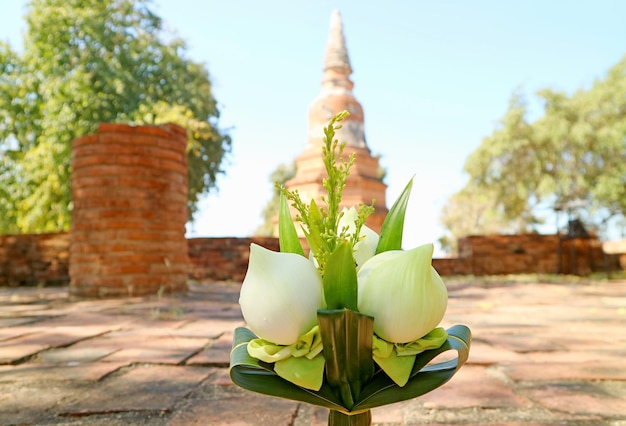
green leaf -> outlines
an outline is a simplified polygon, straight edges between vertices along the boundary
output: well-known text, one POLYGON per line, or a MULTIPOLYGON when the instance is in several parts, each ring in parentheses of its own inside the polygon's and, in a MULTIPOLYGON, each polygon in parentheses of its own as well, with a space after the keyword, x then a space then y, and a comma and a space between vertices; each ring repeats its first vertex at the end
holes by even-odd
POLYGON ((377 357, 375 354, 373 358, 376 362, 392 380, 400 386, 404 386, 410 377, 410 373, 415 362, 416 355, 404 356, 399 356, 393 349, 393 344, 381 340, 374 337, 375 345, 390 345, 391 349, 386 357, 377 357))
POLYGON ((326 378, 328 383, 340 396, 344 407, 351 410, 358 400, 363 386, 370 379, 374 372, 374 365, 372 357, 373 330, 374 318, 348 309, 318 311, 318 320, 324 349, 323 353, 326 360, 326 378))
POLYGON ((413 177, 408 183, 399 197, 396 201, 387 215, 382 225, 380 237, 376 251, 376 254, 391 250, 401 250, 402 248, 403 227, 404 227, 405 214, 412 187, 413 177))
POLYGON ((356 411, 361 411, 388 404, 415 398, 431 391, 445 384, 461 367, 468 359, 471 340, 471 332, 465 325, 456 325, 447 330, 449 339, 440 348, 423 352, 417 355, 409 381, 404 387, 400 387, 381 371, 378 371, 362 392, 358 402, 352 409, 356 411), (456 358, 444 362, 427 365, 437 356, 449 350, 455 350, 458 354, 456 358))
POLYGON ((345 308, 357 311, 357 278, 356 267, 352 250, 352 245, 348 242, 344 241, 338 245, 328 258, 325 271, 323 278, 324 294, 328 309, 340 309, 345 308))
POLYGON ((311 359, 304 357, 290 357, 276 362, 274 370, 282 377, 295 384, 307 389, 320 389, 323 383, 324 357, 319 354, 311 359))
POLYGON ((373 359, 395 383, 402 387, 406 384, 412 373, 416 358, 416 355, 427 350, 437 349, 447 341, 448 334, 443 328, 439 327, 433 330, 423 337, 417 340, 403 344, 395 344, 387 342, 375 335, 373 346, 373 359))
POLYGON ((322 407, 347 413, 346 409, 342 406, 339 399, 325 382, 319 391, 313 391, 302 388, 280 377, 275 373, 271 364, 264 363, 250 356, 247 351, 247 342, 258 337, 244 327, 240 327, 235 330, 230 360, 230 376, 232 381, 242 388, 267 395, 303 402, 322 407))
POLYGON ((281 193, 280 197, 279 218, 279 241, 280 251, 283 252, 299 254, 305 256, 302 246, 292 219, 287 199, 284 193, 281 193))
MULTIPOLYGON (((376 407, 415 398, 433 390, 447 382, 467 361, 471 342, 471 332, 465 325, 456 325, 447 330, 448 339, 440 349, 429 350, 417 355, 408 383, 402 388, 397 385, 381 370, 376 371, 370 380, 353 378, 354 373, 350 373, 350 379, 359 380, 364 384, 361 391, 354 398, 354 405, 350 408, 346 407, 342 400, 329 384, 331 380, 327 370, 327 377, 319 391, 311 391, 300 387, 278 376, 271 365, 250 357, 247 351, 247 342, 258 337, 245 328, 237 328, 234 334, 233 349, 231 353, 230 376, 234 383, 245 389, 272 396, 303 402, 352 415, 365 412, 376 407), (435 357, 449 350, 457 351, 457 357, 445 362, 429 364, 435 357)), ((327 364, 332 361, 333 350, 345 344, 331 338, 331 342, 325 342, 324 354, 327 364)), ((351 340, 357 339, 361 341, 360 345, 367 351, 368 347, 365 341, 367 337, 365 333, 360 336, 347 338, 351 340)), ((366 376, 368 364, 365 360, 361 378, 366 376)), ((372 334, 369 334, 369 349, 371 357, 372 334)), ((364 357, 365 355, 357 351, 355 357, 364 357)), ((340 372, 332 372, 333 381, 335 373, 339 377, 340 372)), ((323 313, 318 319, 322 319, 328 314, 323 313)))

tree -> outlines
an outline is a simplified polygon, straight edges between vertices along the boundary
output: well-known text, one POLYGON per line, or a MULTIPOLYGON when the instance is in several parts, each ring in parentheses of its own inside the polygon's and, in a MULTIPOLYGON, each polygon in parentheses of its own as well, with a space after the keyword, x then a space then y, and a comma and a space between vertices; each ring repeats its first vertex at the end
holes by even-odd
POLYGON ((442 221, 456 239, 465 235, 487 233, 494 225, 488 221, 476 222, 470 227, 461 227, 454 221, 465 201, 482 196, 487 203, 483 205, 498 225, 499 231, 506 230, 517 232, 530 230, 543 220, 539 210, 563 206, 585 206, 576 212, 592 227, 599 228, 610 219, 626 216, 626 56, 610 70, 604 78, 597 81, 587 90, 579 90, 570 96, 562 92, 547 89, 537 92, 544 105, 544 115, 532 123, 528 119, 527 106, 522 96, 514 93, 508 110, 493 134, 485 138, 475 152, 467 159, 464 170, 469 176, 469 182, 465 188, 451 198, 443 212, 442 221))
POLYGON ((440 221, 448 232, 438 240, 443 250, 449 253, 457 253, 457 239, 466 236, 480 234, 509 233, 529 232, 532 228, 523 220, 511 221, 506 219, 503 210, 495 204, 496 196, 486 188, 478 189, 469 184, 451 197, 441 211, 440 221))
POLYGON ((269 180, 273 186, 272 198, 268 202, 262 212, 262 216, 264 220, 262 224, 255 230, 254 234, 258 236, 274 236, 274 222, 278 215, 280 200, 280 191, 276 185, 283 185, 289 180, 295 176, 296 172, 296 167, 295 162, 289 165, 281 164, 271 173, 269 180))
POLYGON ((199 196, 215 186, 216 176, 223 172, 222 163, 230 149, 231 137, 218 127, 219 112, 212 91, 208 72, 204 64, 194 62, 186 57, 186 44, 178 38, 165 39, 160 18, 150 11, 150 0, 32 0, 29 4, 23 55, 17 55, 7 44, 0 44, 0 208, 0 232, 41 232, 68 229, 70 221, 70 144, 75 138, 95 132, 100 122, 118 122, 138 124, 160 124, 167 121, 182 125, 188 130, 189 183, 189 211, 192 216, 199 196))

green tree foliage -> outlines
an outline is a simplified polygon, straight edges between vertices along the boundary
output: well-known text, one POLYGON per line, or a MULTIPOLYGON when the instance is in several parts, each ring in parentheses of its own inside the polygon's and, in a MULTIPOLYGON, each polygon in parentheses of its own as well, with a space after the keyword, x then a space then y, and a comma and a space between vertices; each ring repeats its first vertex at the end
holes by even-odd
POLYGON ((626 56, 611 69, 604 78, 597 81, 588 89, 578 91, 571 95, 548 89, 539 91, 537 95, 544 103, 544 115, 531 123, 528 118, 528 108, 522 96, 514 94, 508 110, 493 134, 485 138, 475 152, 467 159, 464 170, 469 176, 469 181, 464 189, 450 198, 442 213, 441 220, 453 237, 494 232, 518 232, 530 230, 543 219, 539 210, 559 206, 583 206, 578 213, 590 225, 599 227, 610 218, 626 216, 626 56))
POLYGON ((255 231, 254 234, 258 236, 275 236, 274 231, 275 221, 278 216, 280 201, 280 191, 279 186, 284 186, 285 183, 296 175, 296 167, 295 162, 289 165, 281 164, 271 173, 269 180, 273 186, 273 192, 272 197, 268 202, 262 212, 263 222, 255 231))
POLYGON ((41 232, 68 229, 70 220, 70 170, 71 142, 78 137, 94 133, 101 122, 117 122, 139 124, 160 124, 171 121, 188 129, 189 181, 189 210, 192 215, 199 196, 214 187, 217 175, 223 172, 222 163, 230 148, 231 141, 228 133, 218 128, 219 113, 206 66, 186 58, 186 43, 172 36, 166 39, 160 18, 150 10, 150 0, 31 0, 26 17, 27 26, 23 54, 18 55, 6 44, 0 44, 0 195, 0 232, 41 232))

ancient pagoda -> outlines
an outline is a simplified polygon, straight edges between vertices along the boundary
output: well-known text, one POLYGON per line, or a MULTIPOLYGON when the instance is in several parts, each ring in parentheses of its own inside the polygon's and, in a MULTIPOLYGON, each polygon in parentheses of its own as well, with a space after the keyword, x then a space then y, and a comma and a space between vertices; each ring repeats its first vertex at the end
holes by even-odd
POLYGON ((369 204, 375 199, 375 212, 368 218, 367 225, 378 233, 387 212, 385 196, 386 185, 382 181, 382 172, 377 158, 372 155, 366 143, 364 128, 364 119, 363 108, 354 96, 352 91, 354 84, 350 78, 352 71, 348 55, 340 13, 335 10, 331 15, 329 36, 324 59, 324 73, 321 83, 321 91, 317 98, 313 100, 309 108, 308 140, 303 153, 295 159, 297 171, 295 177, 285 183, 289 190, 298 190, 304 203, 314 198, 318 203, 325 191, 322 185, 322 180, 326 173, 322 159, 323 129, 334 115, 346 109, 350 114, 342 123, 343 127, 337 134, 338 141, 346 143, 344 155, 356 154, 356 160, 351 169, 343 195, 342 207, 357 207, 360 203, 369 204))

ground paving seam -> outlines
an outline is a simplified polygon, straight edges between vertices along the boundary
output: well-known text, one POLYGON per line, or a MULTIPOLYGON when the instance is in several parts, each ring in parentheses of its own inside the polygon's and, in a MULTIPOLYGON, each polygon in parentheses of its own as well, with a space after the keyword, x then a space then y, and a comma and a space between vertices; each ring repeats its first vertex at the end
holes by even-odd
MULTIPOLYGON (((226 332, 223 332, 218 334, 218 335, 211 339, 207 343, 197 350, 179 362, 178 365, 187 366, 187 361, 188 361, 195 356, 199 354, 205 350, 209 349, 213 346, 214 342, 226 334, 226 332)), ((224 366, 224 363, 219 363, 213 362, 215 363, 199 363, 194 365, 200 366, 215 367, 220 367, 224 366)), ((225 366, 229 366, 228 362, 225 366)), ((183 326, 182 325, 179 327, 177 329, 183 326)))
MULTIPOLYGON (((68 348, 78 343, 94 338, 100 337, 104 335, 112 332, 119 331, 119 329, 109 330, 95 335, 89 336, 84 337, 66 344, 56 345, 51 345, 44 348, 33 353, 17 359, 12 360, 8 363, 4 363, 0 362, 0 365, 19 365, 27 362, 35 358, 40 354, 46 351, 54 349, 59 349, 68 348)), ((2 342, 6 342, 12 339, 8 339, 2 342)), ((16 336, 18 337, 22 337, 27 335, 16 336)), ((36 333, 28 333, 31 334, 37 334, 36 333)))

